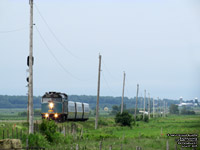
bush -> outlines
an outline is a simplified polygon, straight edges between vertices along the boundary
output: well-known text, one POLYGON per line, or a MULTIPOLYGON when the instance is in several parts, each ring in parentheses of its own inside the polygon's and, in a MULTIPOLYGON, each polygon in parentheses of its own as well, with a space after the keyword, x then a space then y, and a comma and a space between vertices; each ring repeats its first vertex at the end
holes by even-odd
POLYGON ((99 125, 108 126, 108 123, 104 121, 103 121, 101 118, 98 122, 99 125))
POLYGON ((171 114, 179 114, 179 112, 178 105, 172 104, 171 104, 169 109, 171 114))
POLYGON ((133 122, 132 115, 127 112, 123 112, 121 115, 121 113, 117 113, 115 117, 115 122, 120 124, 122 126, 131 126, 131 125, 132 120, 133 122))
POLYGON ((28 142, 30 147, 48 147, 49 144, 46 138, 42 135, 38 133, 34 134, 30 134, 28 137, 28 142))
POLYGON ((195 115, 195 111, 194 111, 190 110, 192 111, 188 110, 186 110, 188 109, 184 106, 181 111, 181 114, 186 115, 195 115))
POLYGON ((144 122, 149 122, 149 120, 148 115, 145 115, 144 118, 144 122))
POLYGON ((57 126, 55 122, 51 120, 50 121, 45 119, 44 119, 40 125, 39 127, 42 134, 44 134, 49 142, 53 142, 54 140, 58 135, 56 133, 57 126))

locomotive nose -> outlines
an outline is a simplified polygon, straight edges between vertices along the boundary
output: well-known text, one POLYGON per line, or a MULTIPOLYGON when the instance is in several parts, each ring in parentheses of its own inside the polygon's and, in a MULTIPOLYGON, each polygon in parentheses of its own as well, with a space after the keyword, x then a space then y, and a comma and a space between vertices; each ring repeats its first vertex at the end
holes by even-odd
POLYGON ((53 109, 54 105, 54 103, 52 102, 49 103, 49 108, 52 109, 53 109))

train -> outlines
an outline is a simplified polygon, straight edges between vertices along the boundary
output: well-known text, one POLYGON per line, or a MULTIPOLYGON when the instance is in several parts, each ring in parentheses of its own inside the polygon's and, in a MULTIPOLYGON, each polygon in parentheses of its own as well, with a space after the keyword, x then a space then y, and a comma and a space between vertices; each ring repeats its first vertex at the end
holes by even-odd
POLYGON ((42 119, 49 119, 54 120, 59 122, 70 121, 85 121, 89 119, 89 112, 90 110, 89 105, 88 103, 84 103, 78 102, 68 101, 68 95, 64 93, 56 92, 47 92, 42 96, 41 103, 41 113, 42 119))

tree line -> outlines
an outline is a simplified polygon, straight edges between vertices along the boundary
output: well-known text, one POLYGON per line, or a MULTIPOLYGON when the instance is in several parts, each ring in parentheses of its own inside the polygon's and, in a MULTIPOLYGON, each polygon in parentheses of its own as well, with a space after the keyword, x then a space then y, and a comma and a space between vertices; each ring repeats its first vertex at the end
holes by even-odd
MULTIPOLYGON (((28 98, 27 96, 16 96, 0 95, 0 108, 27 108, 28 98)), ((96 96, 78 95, 69 95, 68 98, 68 100, 78 102, 82 102, 89 103, 90 105, 90 107, 93 111, 96 107, 96 101, 97 97, 96 96)), ((109 107, 107 108, 111 109, 113 105, 118 105, 118 107, 121 103, 121 97, 103 96, 101 96, 100 99, 100 108, 109 107)), ((133 98, 124 97, 124 104, 126 104, 126 107, 127 109, 132 108, 135 106, 136 99, 135 97, 133 98)), ((34 108, 41 108, 41 96, 34 96, 33 98, 34 108)), ((162 99, 167 102, 168 106, 169 106, 172 104, 178 104, 179 102, 178 100, 162 99)), ((138 108, 143 108, 143 99, 144 98, 140 97, 138 99, 138 108)), ((155 104, 159 106, 159 105, 162 106, 162 101, 159 101, 155 100, 155 104)), ((153 101, 151 98, 151 106, 153 105, 153 101)), ((147 98, 146 100, 146 105, 147 103, 147 98)))

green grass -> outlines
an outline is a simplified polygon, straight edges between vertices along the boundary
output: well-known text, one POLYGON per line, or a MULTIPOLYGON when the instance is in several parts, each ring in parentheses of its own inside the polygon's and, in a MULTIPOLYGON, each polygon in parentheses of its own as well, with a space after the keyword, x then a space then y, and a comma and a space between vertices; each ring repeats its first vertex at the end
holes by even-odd
MULTIPOLYGON (((22 117, 23 116, 18 116, 18 113, 27 111, 27 109, 23 108, 12 108, 10 109, 0 109, 0 120, 27 120, 27 117, 26 116, 22 117)), ((37 120, 41 118, 40 116, 39 116, 35 116, 34 120, 35 119, 37 120)))
MULTIPOLYGON (((167 135, 168 133, 173 134, 190 134, 194 133, 199 134, 200 132, 200 115, 186 116, 172 116, 174 115, 163 118, 155 118, 150 120, 148 124, 142 121, 137 121, 136 126, 128 127, 122 127, 115 124, 113 117, 101 117, 99 127, 97 130, 94 130, 94 117, 85 122, 70 122, 60 123, 56 124, 60 127, 63 126, 71 126, 72 123, 74 123, 78 126, 78 130, 76 136, 80 137, 81 128, 83 128, 83 139, 77 138, 73 139, 73 135, 68 133, 66 136, 69 142, 65 143, 60 143, 62 144, 56 143, 52 144, 47 148, 56 149, 70 149, 72 145, 74 148, 78 144, 81 149, 85 147, 89 150, 95 150, 99 149, 99 144, 101 140, 102 142, 103 149, 108 150, 111 144, 113 150, 119 150, 122 144, 124 150, 129 150, 136 149, 136 146, 139 146, 146 150, 162 150, 166 149, 166 143, 168 139, 170 150, 175 148, 176 143, 174 137, 168 137, 167 135), (161 127, 162 131, 163 134, 161 134, 161 127)), ((27 124, 23 123, 0 122, 0 138, 2 138, 1 134, 3 129, 11 131, 14 125, 22 129, 24 134, 27 133, 27 124), (1 125, 4 124, 4 126, 1 125)), ((189 150, 192 148, 184 148, 189 150)), ((199 146, 200 144, 199 140, 198 142, 199 146)), ((180 149, 180 146, 177 147, 180 149)))

